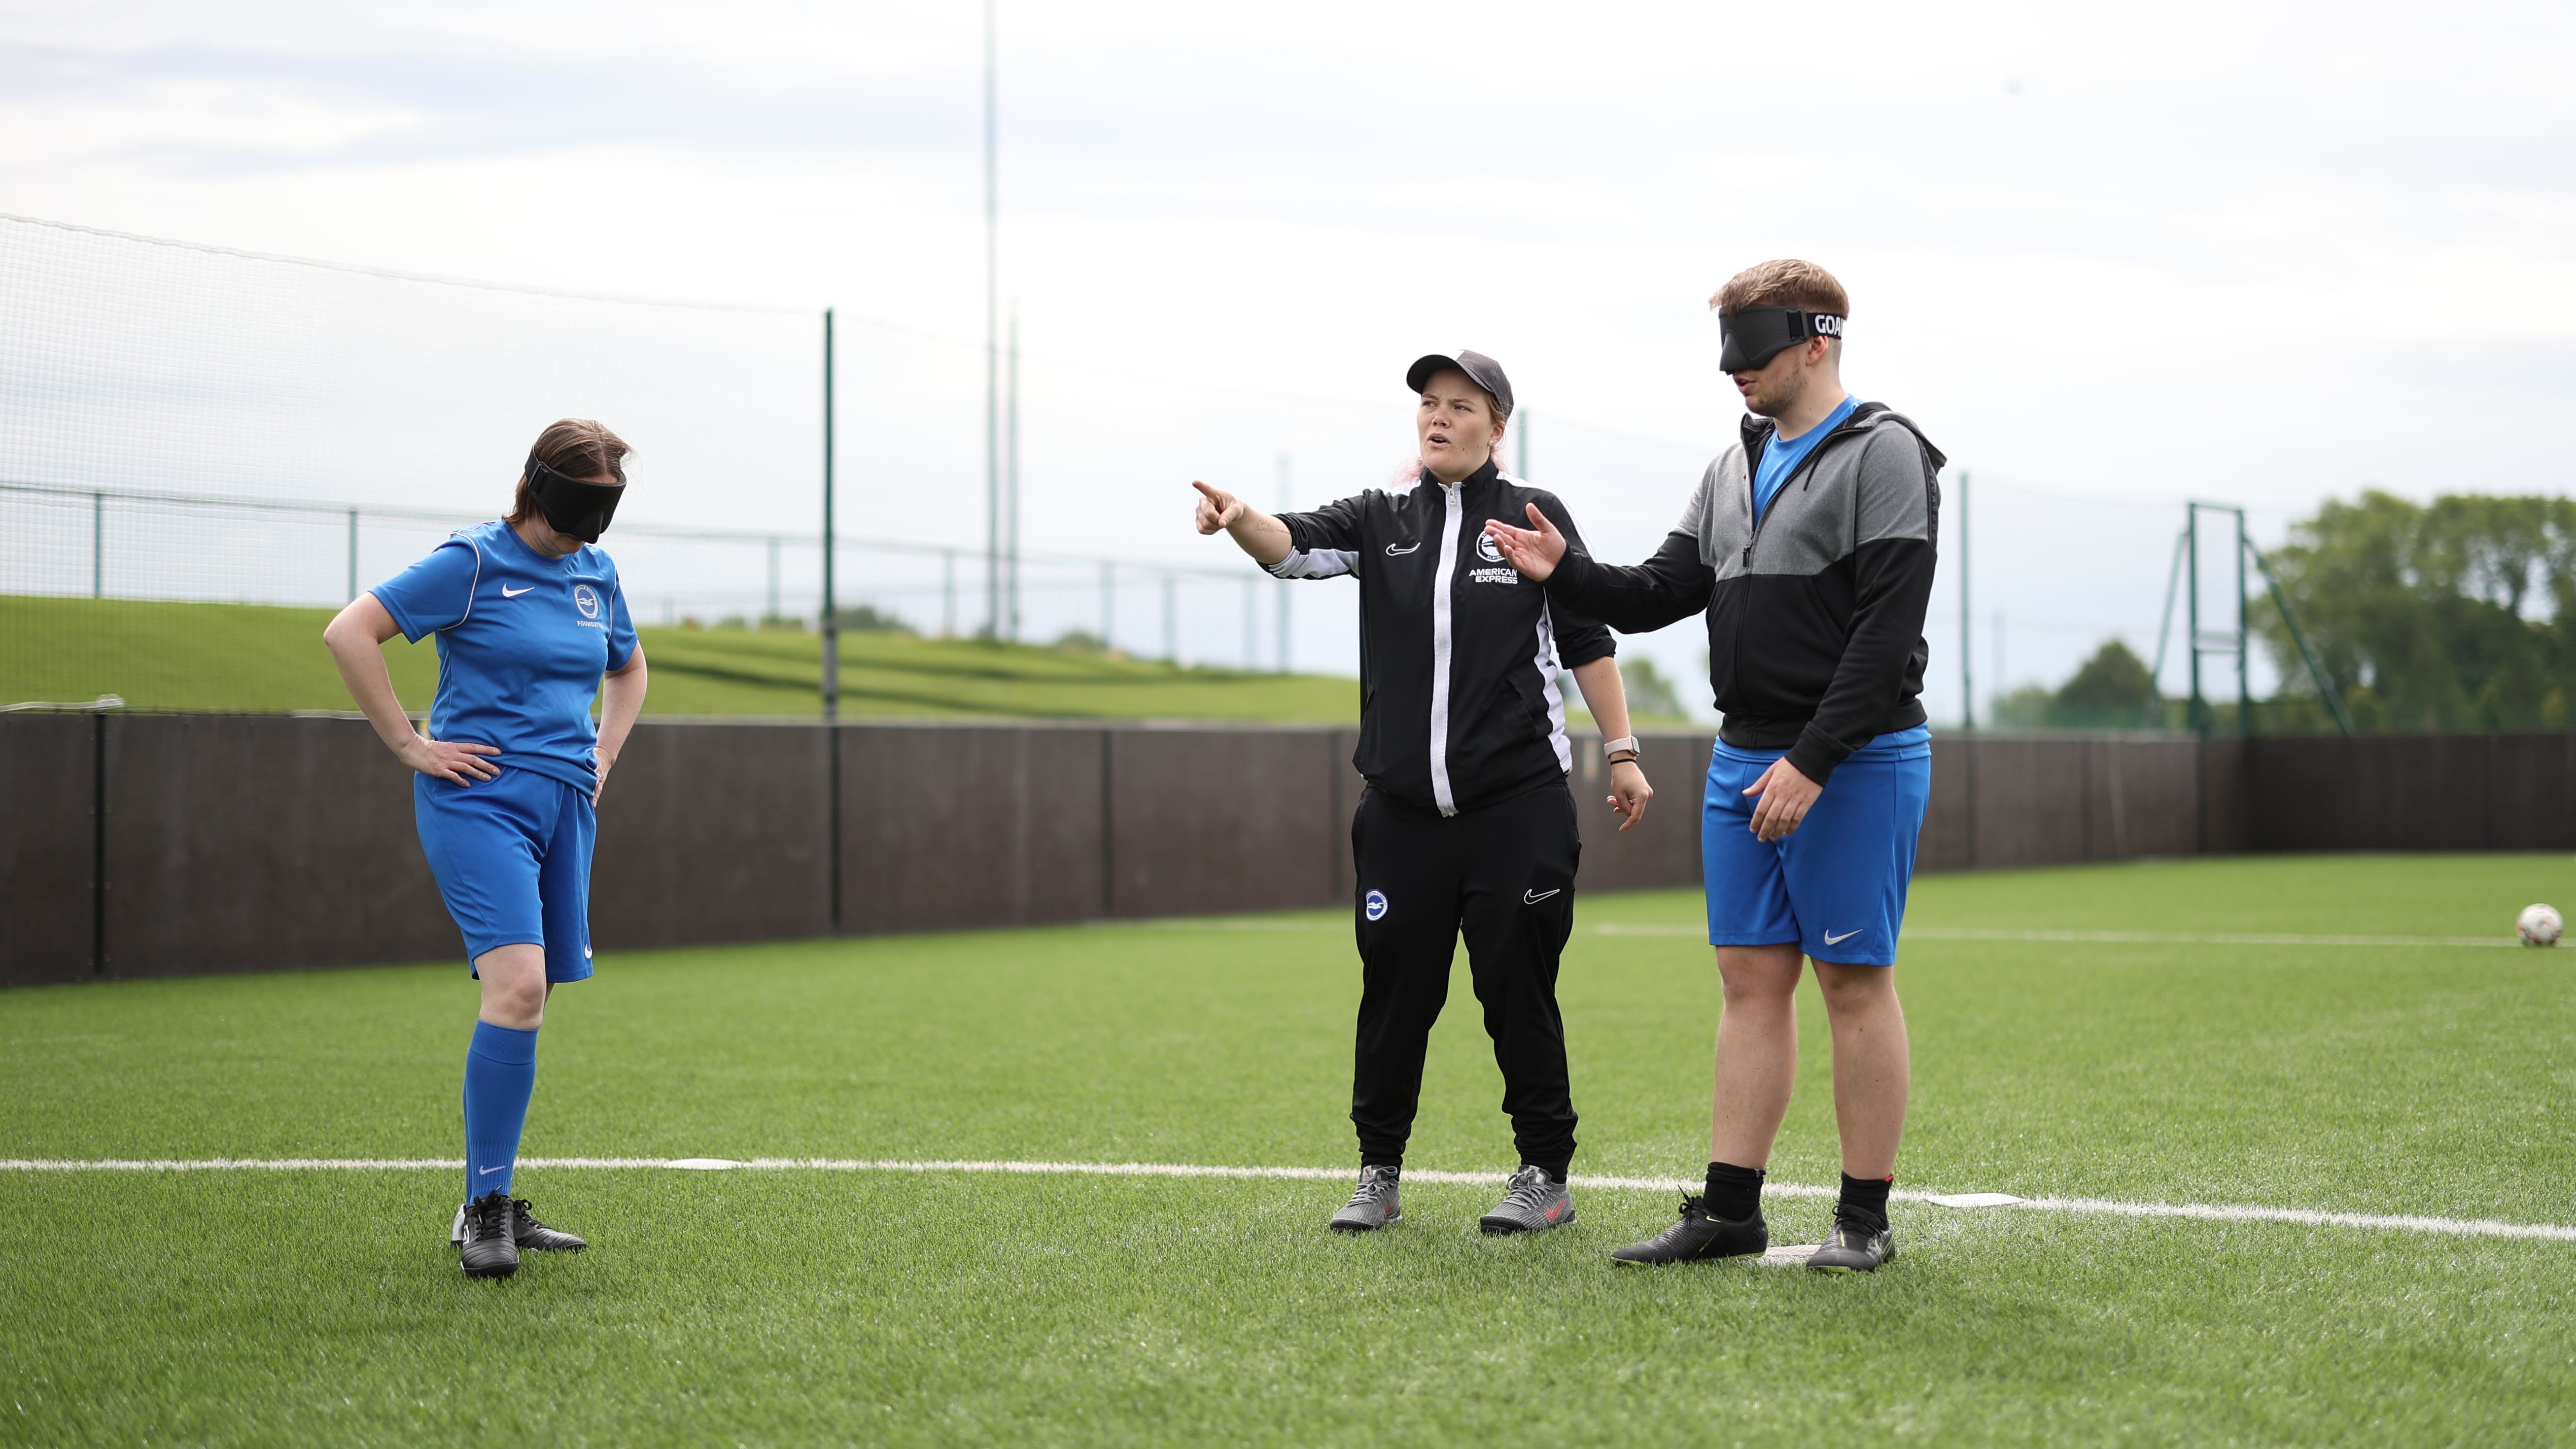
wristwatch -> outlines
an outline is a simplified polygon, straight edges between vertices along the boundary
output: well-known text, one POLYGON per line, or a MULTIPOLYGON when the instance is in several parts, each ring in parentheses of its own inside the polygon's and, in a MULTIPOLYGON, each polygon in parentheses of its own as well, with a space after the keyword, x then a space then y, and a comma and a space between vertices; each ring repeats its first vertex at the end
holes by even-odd
POLYGON ((1640 759, 1642 751, 1634 734, 1605 742, 1603 747, 1605 760, 1614 763, 1620 762, 1622 754, 1630 761, 1640 759))

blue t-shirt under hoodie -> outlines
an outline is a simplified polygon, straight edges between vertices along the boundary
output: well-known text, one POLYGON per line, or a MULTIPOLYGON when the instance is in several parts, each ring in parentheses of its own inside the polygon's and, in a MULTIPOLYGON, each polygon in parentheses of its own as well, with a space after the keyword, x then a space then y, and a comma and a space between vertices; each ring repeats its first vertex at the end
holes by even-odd
POLYGON ((1820 442, 1850 417, 1860 404, 1856 396, 1847 395, 1837 407, 1815 426, 1794 440, 1782 440, 1776 431, 1763 452, 1753 479, 1754 515, 1756 522, 1783 485, 1820 442))
POLYGON ((638 643, 612 559, 588 544, 561 559, 547 558, 528 545, 507 522, 495 521, 459 532, 401 574, 372 590, 409 642, 436 632, 441 665, 428 731, 433 739, 492 746, 505 767, 529 769, 589 792, 596 784, 596 729, 590 712, 604 673, 626 666, 638 643))

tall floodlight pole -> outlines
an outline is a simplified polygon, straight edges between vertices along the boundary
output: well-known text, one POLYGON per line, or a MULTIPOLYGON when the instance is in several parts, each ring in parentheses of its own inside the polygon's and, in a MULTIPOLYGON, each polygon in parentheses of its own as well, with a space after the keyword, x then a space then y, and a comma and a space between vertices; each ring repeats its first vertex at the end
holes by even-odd
POLYGON ((1975 728, 1970 644, 1972 633, 1970 581, 1970 513, 1969 509, 1970 475, 1963 470, 1959 477, 1958 498, 1958 537, 1960 597, 1960 663, 1962 689, 1962 731, 1971 733, 1975 728))
POLYGON ((835 561, 835 414, 834 391, 835 350, 833 309, 827 308, 823 315, 823 419, 822 618, 821 685, 823 714, 826 720, 836 719, 839 699, 839 661, 835 561))
POLYGON ((999 382, 1000 365, 997 264, 998 209, 997 194, 997 79, 994 0, 984 0, 984 170, 986 238, 987 366, 986 451, 987 515, 987 636, 999 640, 1003 631, 999 382))
POLYGON ((1006 553, 1008 638, 1016 643, 1021 637, 1022 616, 1021 581, 1021 508, 1019 410, 1019 349, 1017 305, 1015 300, 1008 322, 1008 342, 1005 493, 1007 506, 1006 553))

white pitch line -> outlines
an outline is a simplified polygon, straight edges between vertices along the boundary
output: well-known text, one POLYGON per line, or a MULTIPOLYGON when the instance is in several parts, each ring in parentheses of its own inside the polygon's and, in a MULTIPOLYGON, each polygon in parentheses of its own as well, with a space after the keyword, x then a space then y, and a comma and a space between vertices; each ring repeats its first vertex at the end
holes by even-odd
MULTIPOLYGON (((949 1159, 778 1158, 747 1159, 612 1157, 519 1158, 516 1166, 529 1169, 677 1169, 875 1173, 943 1173, 1319 1181, 1346 1181, 1352 1174, 1348 1168, 949 1159)), ((1977 1204, 2060 1213, 2227 1222, 2258 1222, 2576 1243, 2576 1226, 2415 1215, 2388 1215, 2221 1204, 2130 1202, 2100 1199, 2043 1197, 1996 1203, 1982 1193, 1977 1204)), ((0 1172, 57 1173, 102 1172, 340 1171, 463 1170, 463 1160, 420 1158, 215 1158, 211 1159, 0 1159, 0 1172)), ((1570 1184, 1589 1190, 1683 1192, 1698 1184, 1669 1179, 1574 1174, 1570 1184)), ((1404 1180, 1420 1183, 1493 1186, 1505 1175, 1501 1171, 1474 1172, 1408 1169, 1404 1180)), ((1784 1197, 1834 1198, 1836 1187, 1771 1182, 1764 1192, 1784 1197)), ((1919 1190, 1896 1190, 1894 1200, 1935 1204, 1955 1195, 1919 1190)))
MULTIPOLYGON (((2362 935, 2255 932, 2204 932, 1990 928, 1918 926, 1903 928, 1900 939, 1920 941, 2122 944, 2236 945, 2291 947, 2432 948, 2463 947, 2521 949, 2519 940, 2507 937, 2362 935)), ((1288 918, 1183 918, 1152 921, 1094 923, 1177 931, 1266 932, 1340 932, 1348 930, 1347 922, 1288 918)), ((1705 926, 1695 923, 1649 922, 1604 922, 1580 926, 1584 934, 1618 937, 1706 938, 1705 926)))
MULTIPOLYGON (((2054 943, 2230 945, 2415 948, 2476 947, 2520 948, 2520 942, 2511 938, 2302 934, 2294 933, 2021 929, 1923 926, 1903 928, 1901 940, 2054 943)), ((1591 933, 1610 936, 1705 937, 1705 928, 1693 923, 1600 923, 1584 928, 1591 933)))
POLYGON ((2244 945, 2424 948, 2433 947, 2520 948, 2520 941, 2510 938, 2441 936, 2398 936, 2236 932, 2183 932, 2083 930, 2012 930, 1973 928, 1920 927, 1903 929, 1900 937, 1929 940, 2149 944, 2221 944, 2244 945))

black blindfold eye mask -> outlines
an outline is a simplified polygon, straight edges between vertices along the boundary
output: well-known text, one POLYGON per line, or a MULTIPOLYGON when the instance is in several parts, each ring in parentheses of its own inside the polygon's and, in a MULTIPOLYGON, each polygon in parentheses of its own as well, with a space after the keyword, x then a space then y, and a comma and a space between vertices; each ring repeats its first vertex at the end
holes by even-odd
POLYGON ((1840 316, 1781 306, 1754 306, 1719 315, 1723 344, 1719 364, 1722 371, 1734 373, 1758 370, 1784 349, 1811 337, 1841 338, 1846 320, 1840 316))
POLYGON ((554 530, 594 544, 610 524, 623 492, 623 485, 601 485, 575 479, 547 465, 531 453, 525 470, 531 483, 532 498, 554 530))

